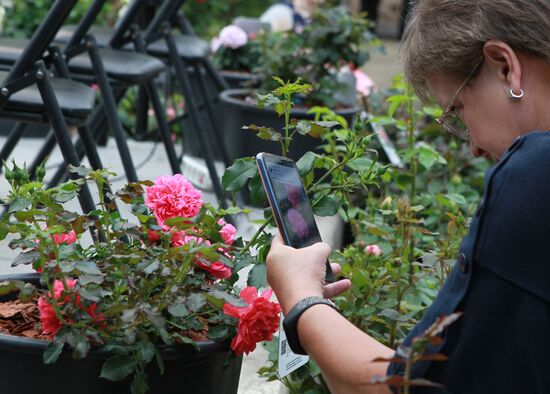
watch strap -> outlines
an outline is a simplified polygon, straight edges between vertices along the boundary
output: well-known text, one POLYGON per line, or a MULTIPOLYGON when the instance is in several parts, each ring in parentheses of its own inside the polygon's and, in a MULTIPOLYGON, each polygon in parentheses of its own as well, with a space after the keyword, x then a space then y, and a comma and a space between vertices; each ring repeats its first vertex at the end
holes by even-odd
POLYGON ((335 306, 331 301, 319 296, 310 296, 312 297, 307 297, 301 300, 289 311, 287 316, 284 317, 283 326, 287 339, 289 345, 293 353, 302 355, 306 355, 307 353, 301 345, 298 334, 297 327, 298 320, 303 313, 312 306, 319 304, 323 304, 328 305, 335 309, 337 308, 335 306))

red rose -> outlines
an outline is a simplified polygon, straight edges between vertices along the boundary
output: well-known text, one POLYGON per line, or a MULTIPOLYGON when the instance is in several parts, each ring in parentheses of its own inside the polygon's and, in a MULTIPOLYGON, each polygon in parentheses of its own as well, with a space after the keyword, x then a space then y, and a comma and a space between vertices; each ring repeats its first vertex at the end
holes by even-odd
POLYGON ((272 293, 271 289, 264 290, 259 297, 255 287, 247 287, 241 291, 240 296, 249 306, 243 307, 238 307, 225 303, 223 309, 224 313, 230 316, 240 319, 238 326, 238 334, 233 338, 231 346, 236 355, 247 354, 255 349, 258 342, 272 340, 273 334, 278 330, 279 324, 279 316, 281 309, 279 304, 269 301, 272 293))
MULTIPOLYGON (((53 338, 62 327, 62 323, 58 318, 52 305, 52 296, 49 292, 47 296, 41 296, 38 301, 38 305, 43 334, 48 335, 53 338)), ((81 295, 78 294, 74 297, 75 303, 81 310, 85 310, 91 318, 93 322, 103 329, 106 324, 104 315, 101 313, 96 313, 97 304, 93 303, 85 309, 81 303, 80 296, 81 295)), ((63 293, 67 293, 62 282, 58 280, 55 280, 53 285, 54 291, 54 296, 60 306, 61 305, 73 301, 69 295, 62 296, 63 293)), ((73 290, 77 282, 75 279, 68 278, 66 281, 69 292, 73 290)))

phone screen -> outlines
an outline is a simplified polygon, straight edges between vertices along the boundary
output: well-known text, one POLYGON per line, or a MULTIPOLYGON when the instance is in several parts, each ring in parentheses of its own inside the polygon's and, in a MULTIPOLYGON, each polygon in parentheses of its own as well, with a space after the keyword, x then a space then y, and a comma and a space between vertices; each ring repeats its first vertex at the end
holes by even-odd
MULTIPOLYGON (((259 170, 277 225, 286 245, 296 248, 303 248, 322 241, 318 228, 315 221, 312 209, 301 181, 299 173, 295 164, 292 160, 270 154, 260 153, 256 157, 259 170)), ((327 260, 326 267, 326 282, 333 282, 335 277, 327 260)))
POLYGON ((280 218, 287 234, 289 246, 296 247, 305 247, 321 241, 321 238, 314 217, 313 213, 298 173, 292 162, 284 163, 269 163, 267 169, 277 206, 279 210, 280 218))

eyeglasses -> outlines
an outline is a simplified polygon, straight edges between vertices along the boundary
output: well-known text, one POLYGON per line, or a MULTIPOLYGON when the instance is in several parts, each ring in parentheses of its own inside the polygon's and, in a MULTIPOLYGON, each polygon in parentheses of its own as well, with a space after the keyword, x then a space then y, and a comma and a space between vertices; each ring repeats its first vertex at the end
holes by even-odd
POLYGON ((483 62, 482 58, 472 70, 460 86, 449 102, 442 115, 434 120, 443 127, 446 131, 465 141, 470 141, 470 134, 468 128, 463 123, 458 116, 454 102, 463 89, 472 78, 483 62))

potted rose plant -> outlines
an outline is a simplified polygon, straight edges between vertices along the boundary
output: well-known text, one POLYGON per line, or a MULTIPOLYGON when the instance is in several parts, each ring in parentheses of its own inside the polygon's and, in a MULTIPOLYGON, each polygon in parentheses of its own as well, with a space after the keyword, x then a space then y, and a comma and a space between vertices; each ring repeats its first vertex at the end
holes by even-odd
POLYGON ((2 386, 6 392, 31 393, 39 392, 73 393, 172 392, 178 389, 194 393, 237 393, 242 354, 252 351, 259 341, 269 340, 278 328, 280 306, 270 301, 270 290, 259 293, 255 287, 237 288, 236 257, 243 247, 242 238, 236 238, 236 229, 223 218, 240 210, 233 208, 228 211, 217 209, 202 201, 201 194, 181 175, 159 177, 155 182, 146 181, 129 184, 119 191, 102 194, 96 210, 87 215, 70 212, 65 205, 76 196, 83 182, 94 182, 100 190, 109 190, 109 171, 91 171, 83 167, 70 169, 82 177, 46 190, 42 181, 45 172, 39 168, 36 181, 30 181, 26 169, 14 165, 3 172, 11 188, 4 200, 9 210, 0 221, 0 239, 21 252, 12 265, 30 264, 37 273, 25 275, 8 275, 0 278, 0 351, 2 386), (116 203, 132 212, 134 220, 123 219, 116 203))
MULTIPOLYGON (((233 89, 222 92, 219 99, 223 102, 226 128, 225 137, 230 155, 234 158, 253 155, 260 151, 275 153, 278 145, 271 141, 258 141, 253 135, 244 133, 240 130, 242 124, 252 123, 280 129, 282 122, 273 108, 267 103, 258 108, 258 94, 262 95, 277 88, 278 84, 271 76, 276 76, 285 81, 295 81, 299 78, 313 87, 309 94, 299 94, 294 97, 292 116, 299 119, 311 119, 315 116, 307 112, 314 106, 325 106, 342 116, 350 123, 358 109, 355 104, 355 83, 353 73, 345 70, 351 65, 355 68, 363 65, 369 59, 369 49, 380 44, 368 29, 369 25, 365 19, 351 15, 342 7, 320 7, 313 16, 311 22, 300 32, 269 33, 257 38, 261 46, 261 61, 255 71, 261 76, 260 86, 256 89, 233 89), (351 100, 346 92, 351 92, 351 100)), ((291 157, 297 159, 310 150, 316 150, 315 141, 306 136, 297 136, 291 157)))
POLYGON ((259 77, 253 71, 258 67, 261 57, 261 48, 259 42, 255 39, 258 33, 249 34, 243 29, 236 25, 228 25, 223 28, 217 36, 212 39, 211 46, 213 61, 221 71, 221 74, 232 88, 237 88, 250 87, 257 83, 259 77))

